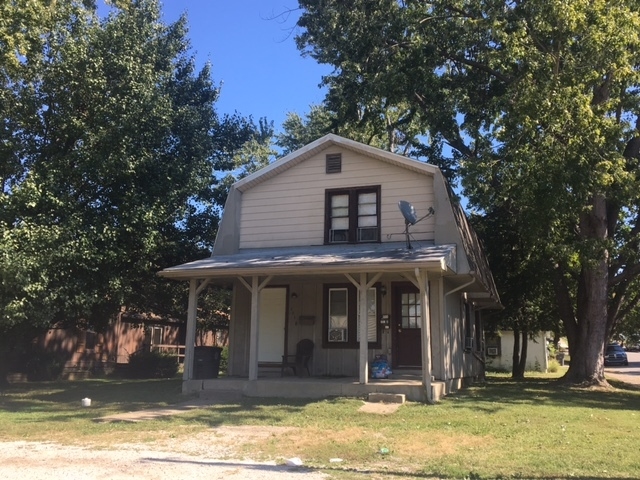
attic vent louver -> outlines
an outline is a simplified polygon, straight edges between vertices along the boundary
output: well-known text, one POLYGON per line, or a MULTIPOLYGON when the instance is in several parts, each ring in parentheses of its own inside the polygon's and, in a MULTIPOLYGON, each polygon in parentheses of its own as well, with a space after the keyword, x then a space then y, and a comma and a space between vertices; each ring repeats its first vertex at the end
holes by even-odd
POLYGON ((326 154, 326 173, 328 174, 337 173, 341 173, 342 161, 341 154, 340 153, 336 154, 326 154))

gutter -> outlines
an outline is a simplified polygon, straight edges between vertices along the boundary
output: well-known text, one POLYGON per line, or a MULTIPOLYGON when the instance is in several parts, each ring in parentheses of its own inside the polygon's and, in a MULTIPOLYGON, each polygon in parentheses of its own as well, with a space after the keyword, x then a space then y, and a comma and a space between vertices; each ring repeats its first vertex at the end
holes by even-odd
POLYGON ((446 297, 467 287, 475 283, 476 279, 474 275, 475 275, 475 271, 470 271, 470 275, 472 275, 472 280, 448 292, 443 295, 446 297))

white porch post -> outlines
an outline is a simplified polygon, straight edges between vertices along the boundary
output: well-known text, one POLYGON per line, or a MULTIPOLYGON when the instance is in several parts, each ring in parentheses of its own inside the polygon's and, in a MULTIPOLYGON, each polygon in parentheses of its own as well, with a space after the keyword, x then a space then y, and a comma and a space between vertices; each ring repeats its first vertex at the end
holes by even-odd
POLYGON ((359 339, 359 384, 368 384, 368 330, 367 307, 367 295, 368 291, 381 276, 383 274, 379 271, 371 280, 367 281, 367 273, 361 273, 359 282, 354 279, 350 274, 344 274, 349 280, 358 290, 358 296, 359 308, 358 312, 359 318, 359 328, 360 332, 359 339))
POLYGON ((251 292, 251 308, 250 331, 249 358, 249 380, 257 380, 258 376, 258 364, 259 360, 258 356, 259 342, 259 295, 261 290, 270 282, 273 277, 269 275, 260 285, 258 276, 253 276, 251 286, 243 277, 238 277, 239 281, 251 292))
POLYGON ((428 273, 427 272, 416 269, 415 273, 420 292, 420 298, 422 306, 421 312, 422 338, 422 363, 423 385, 425 389, 427 400, 430 404, 433 402, 431 383, 431 376, 432 372, 431 363, 431 344, 430 340, 431 336, 430 307, 428 273))
POLYGON ((258 346, 259 324, 259 280, 257 276, 252 276, 251 293, 251 310, 250 333, 249 367, 249 380, 257 380, 258 376, 258 346))
POLYGON ((367 296, 368 290, 366 273, 360 273, 360 283, 358 288, 359 296, 359 334, 359 384, 368 384, 368 329, 367 306, 367 296))
POLYGON ((197 300, 197 279, 193 278, 190 281, 189 290, 188 309, 186 330, 184 367, 183 374, 183 381, 194 379, 193 378, 194 346, 195 346, 196 326, 197 300))

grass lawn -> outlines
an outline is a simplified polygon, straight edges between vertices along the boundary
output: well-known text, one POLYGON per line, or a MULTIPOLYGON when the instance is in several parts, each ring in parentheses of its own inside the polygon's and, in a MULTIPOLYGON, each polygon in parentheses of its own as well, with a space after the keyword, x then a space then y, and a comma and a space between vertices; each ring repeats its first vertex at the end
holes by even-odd
POLYGON ((254 459, 281 459, 297 456, 302 458, 305 465, 322 469, 336 478, 601 478, 630 479, 640 477, 640 391, 624 387, 608 390, 584 390, 561 387, 548 375, 532 375, 524 381, 515 382, 504 376, 493 374, 486 383, 447 397, 437 405, 407 403, 390 416, 359 412, 362 400, 341 398, 318 401, 244 398, 237 402, 194 410, 177 416, 136 424, 105 424, 93 422, 93 418, 108 414, 171 404, 184 399, 180 394, 180 380, 155 380, 141 381, 99 380, 11 385, 0 398, 0 440, 52 441, 106 447, 129 442, 152 443, 172 438, 178 451, 182 440, 211 432, 214 427, 253 426, 257 428, 290 427, 239 445, 239 453, 254 459), (84 396, 93 399, 91 408, 80 408, 80 401, 84 396), (334 457, 344 459, 341 463, 328 463, 334 457))

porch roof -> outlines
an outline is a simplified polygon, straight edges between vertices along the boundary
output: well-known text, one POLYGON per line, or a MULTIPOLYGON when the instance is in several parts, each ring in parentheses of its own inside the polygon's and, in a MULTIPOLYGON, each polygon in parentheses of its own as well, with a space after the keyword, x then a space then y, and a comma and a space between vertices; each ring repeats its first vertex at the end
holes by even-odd
POLYGON ((408 249, 403 241, 372 244, 342 245, 271 248, 244 250, 234 254, 212 256, 208 258, 164 269, 157 274, 168 278, 179 279, 223 277, 229 277, 245 275, 284 275, 288 274, 305 275, 358 272, 373 270, 387 272, 411 271, 415 268, 424 268, 440 271, 455 271, 456 259, 456 244, 436 245, 431 244, 413 245, 413 249, 408 249))

